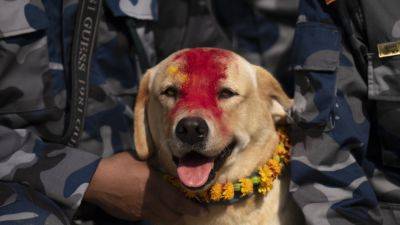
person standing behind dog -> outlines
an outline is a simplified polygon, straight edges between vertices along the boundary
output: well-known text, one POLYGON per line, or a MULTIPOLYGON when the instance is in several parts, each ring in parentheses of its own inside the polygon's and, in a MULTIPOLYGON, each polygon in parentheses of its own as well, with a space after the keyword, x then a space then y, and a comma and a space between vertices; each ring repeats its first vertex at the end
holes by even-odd
POLYGON ((291 166, 292 180, 291 191, 297 203, 302 209, 308 224, 316 225, 373 224, 394 225, 400 223, 400 60, 400 1, 396 0, 379 1, 373 0, 300 0, 300 9, 293 46, 293 67, 295 79, 295 104, 292 114, 294 122, 292 140, 294 145, 291 166))
POLYGON ((151 217, 173 222, 182 214, 198 215, 203 209, 186 198, 157 176, 145 163, 135 160, 128 152, 133 150, 132 131, 132 109, 138 81, 139 65, 146 68, 146 60, 139 62, 130 56, 146 53, 152 56, 152 34, 148 25, 156 16, 155 1, 131 1, 127 0, 111 1, 89 0, 14 1, 0 0, 0 207, 0 224, 69 225, 73 215, 84 200, 94 203, 113 216, 128 220, 137 220, 151 217), (143 41, 143 47, 136 44, 139 38, 143 41))
MULTIPOLYGON (((133 103, 139 75, 156 61, 181 48, 204 46, 243 50, 231 42, 248 31, 233 32, 234 26, 218 24, 210 1, 160 1, 160 16, 157 23, 155 41, 152 30, 153 21, 157 16, 157 1, 103 0, 103 7, 96 11, 99 1, 84 1, 90 3, 80 17, 78 1, 39 1, 25 2, 0 0, 0 142, 3 147, 0 153, 0 224, 26 223, 33 224, 70 224, 71 217, 78 209, 82 210, 82 202, 91 202, 102 207, 108 213, 119 218, 134 220, 151 217, 174 221, 182 214, 196 214, 204 212, 202 208, 188 201, 170 186, 163 183, 159 176, 144 163, 137 161, 126 151, 133 151, 131 119, 133 103), (177 2, 191 8, 184 20, 167 20, 185 11, 177 2), (174 27, 178 21, 182 32, 167 29, 160 33, 160 26, 174 27), (94 33, 98 34, 91 58, 89 46, 94 33), (164 6, 173 6, 174 13, 161 14, 168 8, 164 6), (96 15, 100 11, 96 32, 96 15), (79 37, 74 37, 74 33, 83 34, 79 37), (82 29, 76 33, 77 25, 82 29), (184 35, 174 39, 176 34, 184 35)), ((261 51, 281 49, 282 35, 276 25, 263 18, 259 28, 264 31, 258 33, 259 43, 265 42, 261 51), (268 42, 260 36, 269 35, 269 27, 274 37, 268 42)), ((264 0, 264 7, 274 11, 274 5, 279 5, 276 0, 264 0)), ((107 224, 109 218, 104 219, 103 214, 95 214, 96 224, 107 224)), ((289 32, 283 42, 284 52, 288 51, 292 33, 289 32)), ((80 219, 90 214, 83 210, 80 219)), ((280 67, 267 62, 271 68, 280 67)), ((235 6, 241 5, 241 1, 235 1, 235 6)), ((115 220, 111 224, 124 222, 115 220)), ((258 50, 252 53, 261 54, 258 50)), ((246 7, 252 6, 246 2, 246 7)))

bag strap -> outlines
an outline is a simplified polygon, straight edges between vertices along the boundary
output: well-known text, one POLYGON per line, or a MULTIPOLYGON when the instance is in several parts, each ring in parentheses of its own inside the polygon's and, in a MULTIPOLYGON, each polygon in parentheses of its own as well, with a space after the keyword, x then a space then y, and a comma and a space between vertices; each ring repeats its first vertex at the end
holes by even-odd
POLYGON ((137 26, 136 22, 134 18, 127 18, 126 23, 126 25, 128 29, 128 33, 131 40, 133 46, 131 50, 131 56, 133 61, 136 61, 134 56, 136 55, 141 71, 143 74, 150 68, 150 64, 144 47, 137 32, 137 26))
POLYGON ((367 81, 367 73, 368 61, 367 63, 368 45, 365 21, 364 14, 360 4, 359 0, 337 0, 337 10, 345 35, 350 44, 351 50, 353 54, 355 62, 357 68, 361 73, 364 80, 367 81))
POLYGON ((102 4, 102 0, 80 0, 77 15, 72 46, 71 61, 71 79, 72 81, 70 99, 70 109, 69 116, 66 122, 68 126, 65 130, 62 136, 50 135, 45 139, 48 141, 65 144, 71 147, 75 147, 77 146, 83 130, 88 95, 90 68, 93 51, 96 40, 101 9, 102 4))

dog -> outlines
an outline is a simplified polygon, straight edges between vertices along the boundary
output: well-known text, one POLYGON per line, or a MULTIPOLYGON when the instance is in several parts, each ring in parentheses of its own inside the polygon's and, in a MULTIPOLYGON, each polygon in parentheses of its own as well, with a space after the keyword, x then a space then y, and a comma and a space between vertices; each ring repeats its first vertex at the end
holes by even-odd
MULTIPOLYGON (((138 157, 145 161, 151 156, 153 163, 171 177, 175 178, 185 190, 196 193, 206 190, 216 183, 226 184, 250 175, 272 157, 278 144, 277 124, 284 122, 287 110, 292 106, 292 102, 272 75, 262 68, 251 64, 238 55, 230 51, 214 48, 192 48, 176 52, 146 72, 141 81, 134 111, 134 138, 138 157)), ((285 224, 302 224, 301 213, 288 194, 289 178, 286 170, 283 174, 273 181, 272 189, 264 196, 254 194, 231 204, 209 204, 210 213, 203 217, 183 216, 180 224, 201 225, 266 224, 270 225, 285 224)))

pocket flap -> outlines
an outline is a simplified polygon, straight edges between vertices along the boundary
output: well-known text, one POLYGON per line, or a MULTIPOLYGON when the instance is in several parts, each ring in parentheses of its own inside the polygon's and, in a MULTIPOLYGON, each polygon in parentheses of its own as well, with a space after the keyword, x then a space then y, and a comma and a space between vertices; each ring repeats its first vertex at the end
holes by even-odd
POLYGON ((12 1, 4 0, 0 0, 0 38, 10 37, 22 34, 34 32, 34 31, 44 29, 48 27, 49 21, 43 5, 40 1, 34 1, 34 3, 30 3, 24 0, 18 0, 12 1))
POLYGON ((339 65, 340 43, 340 34, 336 27, 330 25, 311 22, 304 22, 297 25, 296 32, 293 45, 295 54, 292 57, 292 69, 295 70, 324 71, 335 71, 339 65))

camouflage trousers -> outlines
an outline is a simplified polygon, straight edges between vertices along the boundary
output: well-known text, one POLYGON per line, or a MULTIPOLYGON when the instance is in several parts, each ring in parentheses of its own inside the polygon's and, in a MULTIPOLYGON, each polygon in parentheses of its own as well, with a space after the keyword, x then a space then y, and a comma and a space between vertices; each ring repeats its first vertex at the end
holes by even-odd
MULTIPOLYGON (((95 212, 95 216, 100 221, 95 221, 88 219, 84 219, 78 218, 71 221, 65 210, 41 193, 21 184, 13 183, 0 182, 0 225, 18 225, 16 224, 24 225, 150 225, 150 223, 146 221, 134 222, 122 221, 107 215, 103 212, 99 211, 95 212)), ((86 214, 85 217, 89 217, 86 214)))

